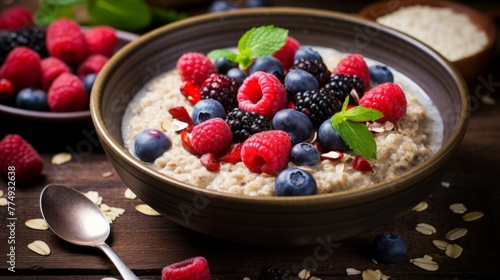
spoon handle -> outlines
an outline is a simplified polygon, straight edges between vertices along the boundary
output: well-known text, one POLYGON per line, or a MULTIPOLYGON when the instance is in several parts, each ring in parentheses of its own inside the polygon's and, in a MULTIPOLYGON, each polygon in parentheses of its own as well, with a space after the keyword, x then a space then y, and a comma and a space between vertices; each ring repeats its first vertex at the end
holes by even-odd
POLYGON ((93 245, 97 248, 98 248, 104 252, 109 258, 113 263, 120 273, 124 280, 137 280, 139 279, 127 266, 112 249, 112 248, 105 243, 100 243, 96 245, 93 245))

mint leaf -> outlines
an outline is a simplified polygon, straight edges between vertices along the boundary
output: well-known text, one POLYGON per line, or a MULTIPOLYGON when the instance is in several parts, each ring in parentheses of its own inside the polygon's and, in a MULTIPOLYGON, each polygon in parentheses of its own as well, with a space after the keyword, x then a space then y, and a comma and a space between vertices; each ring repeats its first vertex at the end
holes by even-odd
POLYGON ((366 158, 371 159, 376 159, 376 149, 377 149, 375 140, 372 134, 364 124, 359 123, 351 121, 341 121, 343 122, 334 123, 334 127, 336 131, 353 151, 358 154, 366 158))
POLYGON ((96 25, 108 25, 118 29, 130 31, 137 31, 149 26, 152 20, 152 14, 147 4, 141 0, 122 0, 118 1, 114 0, 95 0, 90 3, 88 11, 91 20, 91 24, 96 25))
POLYGON ((35 13, 33 18, 35 25, 40 26, 46 26, 48 25, 57 19, 63 17, 70 18, 74 18, 74 13, 73 9, 71 5, 63 5, 47 3, 42 3, 42 4, 35 13))
POLYGON ((49 4, 59 6, 64 6, 77 4, 86 2, 89 0, 40 0, 40 3, 44 5, 47 4, 49 4))
POLYGON ((356 122, 360 122, 373 121, 379 119, 383 117, 383 115, 380 111, 370 108, 368 108, 360 106, 357 106, 345 111, 344 116, 347 119, 356 122))
POLYGON ((231 61, 235 61, 238 55, 235 53, 225 49, 217 49, 210 51, 207 55, 207 57, 214 60, 220 57, 223 57, 231 61))

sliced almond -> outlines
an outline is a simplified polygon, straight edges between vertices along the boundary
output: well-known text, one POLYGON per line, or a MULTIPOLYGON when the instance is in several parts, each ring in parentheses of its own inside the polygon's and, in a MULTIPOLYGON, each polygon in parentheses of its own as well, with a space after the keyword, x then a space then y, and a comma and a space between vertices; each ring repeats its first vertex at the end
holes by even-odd
POLYGON ((462 218, 464 221, 468 222, 477 220, 483 217, 484 215, 485 214, 479 211, 472 211, 474 212, 470 212, 463 215, 462 218))
POLYGON ((150 216, 161 216, 161 214, 149 206, 150 205, 144 204, 138 204, 140 205, 136 205, 135 208, 137 211, 145 215, 150 216))
POLYGON ((29 244, 28 243, 28 248, 37 254, 45 256, 50 254, 50 252, 51 252, 49 247, 45 242, 40 240, 37 240, 33 242, 29 244))
POLYGON ((7 198, 3 197, 1 197, 0 200, 0 206, 6 206, 8 205, 8 201, 7 198))
POLYGON ((462 214, 466 212, 467 210, 467 209, 464 204, 460 203, 454 203, 449 206, 449 209, 454 213, 458 214, 462 214))
POLYGON ((448 257, 454 258, 458 258, 461 254, 463 252, 463 248, 460 246, 456 244, 449 244, 446 246, 445 253, 448 257))
POLYGON ((119 215, 120 215, 124 214, 125 210, 125 209, 117 207, 110 207, 110 211, 115 213, 119 215))
POLYGON ((172 123, 171 128, 176 132, 177 132, 181 131, 185 129, 189 126, 188 123, 180 121, 176 119, 174 119, 172 123))
POLYGON ((108 212, 104 212, 104 215, 109 219, 112 221, 116 220, 116 219, 119 215, 116 213, 109 211, 108 212))
POLYGON ((348 276, 353 275, 357 275, 361 274, 361 271, 358 270, 354 268, 346 268, 346 273, 348 276))
POLYGON ((102 198, 97 191, 89 191, 86 193, 84 193, 85 196, 91 200, 94 204, 99 205, 102 203, 102 198))
POLYGON ((100 206, 99 204, 100 209, 104 212, 110 211, 111 209, 112 208, 108 205, 104 203, 103 202, 100 206))
POLYGON ((72 157, 71 153, 63 152, 62 153, 58 153, 53 156, 51 160, 51 163, 55 165, 61 165, 71 161, 72 157))
POLYGON ((441 250, 445 250, 447 245, 449 244, 448 242, 441 240, 433 240, 432 242, 437 248, 441 250))
POLYGON ((389 121, 388 121, 384 123, 384 127, 386 131, 390 131, 394 129, 395 125, 395 124, 389 121))
POLYGON ((37 219, 30 219, 26 221, 25 220, 25 224, 28 228, 38 230, 48 230, 49 228, 49 227, 44 219, 40 218, 35 218, 37 219))
POLYGON ((131 189, 127 188, 124 193, 125 198, 132 200, 138 197, 135 194, 131 189))
POLYGON ((421 202, 412 209, 413 211, 420 212, 426 210, 428 207, 428 203, 424 201, 421 202))
POLYGON ((343 157, 343 153, 335 151, 331 151, 326 153, 321 154, 321 159, 326 160, 326 159, 331 160, 338 160, 342 158, 343 157))
POLYGON ((456 228, 451 230, 445 235, 446 239, 451 240, 455 240, 462 237, 467 234, 467 229, 465 228, 456 228))
POLYGON ((425 235, 430 235, 434 233, 436 233, 436 229, 433 226, 426 223, 420 223, 416 225, 415 229, 419 232, 425 235))
POLYGON ((362 279, 365 280, 380 280, 380 276, 374 271, 370 269, 367 269, 362 272, 362 279))
POLYGON ((426 259, 427 258, 416 258, 414 259, 410 259, 410 262, 416 266, 428 271, 435 271, 439 269, 439 265, 435 261, 426 259))

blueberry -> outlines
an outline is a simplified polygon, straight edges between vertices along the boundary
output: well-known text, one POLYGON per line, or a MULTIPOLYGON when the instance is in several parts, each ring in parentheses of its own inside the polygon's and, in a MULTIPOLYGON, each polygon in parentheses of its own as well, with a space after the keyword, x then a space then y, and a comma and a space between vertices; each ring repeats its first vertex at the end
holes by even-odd
POLYGON ((284 81, 284 70, 283 66, 279 60, 274 57, 270 56, 263 56, 255 59, 255 60, 250 67, 249 72, 251 74, 256 73, 254 72, 261 71, 266 72, 272 74, 276 77, 277 77, 279 81, 283 83, 284 81))
POLYGON ((389 68, 387 66, 383 65, 374 65, 369 67, 371 83, 372 85, 373 86, 387 82, 394 82, 394 78, 393 74, 389 68))
POLYGON ((375 237, 372 244, 373 248, 374 257, 379 260, 388 263, 394 263, 399 261, 405 258, 407 251, 407 245, 405 241, 402 236, 397 233, 393 232, 382 232, 375 237))
POLYGON ((301 46, 295 53, 294 56, 294 60, 298 60, 302 58, 312 61, 316 60, 323 61, 321 56, 318 52, 314 50, 310 47, 305 46, 301 46))
POLYGON ((275 194, 278 196, 294 196, 309 195, 313 195, 317 193, 317 183, 312 174, 304 170, 297 168, 289 168, 280 172, 276 178, 275 183, 275 194))
POLYGON ((226 74, 229 70, 233 68, 238 67, 238 64, 227 59, 223 57, 220 57, 215 60, 214 65, 219 73, 222 74, 226 74))
POLYGON ((196 125, 205 121, 212 118, 218 117, 224 119, 226 115, 226 111, 221 103, 213 99, 203 99, 196 103, 193 109, 191 116, 192 121, 196 125))
POLYGON ((297 144, 293 146, 290 155, 291 160, 295 165, 302 166, 314 166, 320 162, 320 154, 316 146, 310 143, 303 142, 297 144))
POLYGON ((43 90, 31 88, 25 88, 18 92, 16 99, 16 106, 22 109, 32 110, 37 111, 48 111, 49 107, 47 99, 47 94, 43 90))
POLYGON ((248 77, 248 75, 245 71, 238 68, 232 68, 227 71, 227 76, 236 80, 241 84, 242 84, 244 80, 248 77))
POLYGON ((319 84, 317 79, 313 75, 306 71, 302 69, 292 69, 285 77, 284 84, 288 94, 291 96, 295 96, 295 93, 315 90, 315 91, 319 90, 319 84))
POLYGON ((230 1, 226 0, 217 0, 213 2, 212 3, 209 8, 209 12, 220 12, 232 10, 239 8, 235 6, 230 3, 230 1))
POLYGON ((152 163, 160 156, 172 146, 171 141, 168 136, 161 131, 156 129, 148 128, 138 133, 135 139, 134 146, 135 155, 141 160, 147 163, 152 163))
POLYGON ((260 7, 271 6, 271 4, 269 0, 247 0, 246 2, 246 6, 252 8, 256 7, 260 7))
POLYGON ((285 131, 290 137, 293 145, 302 142, 307 139, 312 135, 313 131, 313 126, 311 120, 303 113, 293 109, 283 109, 276 113, 272 120, 272 124, 274 129, 281 130, 285 131))
POLYGON ((85 90, 88 96, 90 93, 94 83, 97 76, 97 74, 95 73, 91 73, 87 75, 83 78, 83 83, 85 90))
POLYGON ((322 123, 318 129, 318 136, 317 134, 318 139, 325 151, 339 151, 341 152, 350 150, 350 148, 336 131, 331 123, 331 117, 322 123))

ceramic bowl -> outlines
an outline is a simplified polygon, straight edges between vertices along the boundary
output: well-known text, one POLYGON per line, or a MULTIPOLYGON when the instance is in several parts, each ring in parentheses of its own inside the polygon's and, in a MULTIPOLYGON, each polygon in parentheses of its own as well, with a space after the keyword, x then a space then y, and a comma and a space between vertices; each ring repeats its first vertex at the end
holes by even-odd
POLYGON ((476 81, 479 75, 484 74, 491 64, 495 49, 497 38, 497 28, 493 21, 489 16, 478 11, 464 4, 458 3, 452 1, 432 0, 402 0, 398 1, 386 1, 376 2, 367 6, 360 11, 359 15, 374 21, 379 17, 393 12, 403 7, 415 5, 423 5, 444 8, 449 8, 458 13, 467 15, 475 25, 486 33, 488 40, 487 45, 480 51, 474 54, 452 62, 457 67, 464 78, 468 83, 476 81))
POLYGON ((112 58, 96 81, 92 94, 90 108, 95 127, 108 158, 125 184, 145 202, 169 219, 185 227, 216 238, 243 243, 277 246, 302 245, 344 239, 388 223, 406 213, 425 198, 440 181, 446 166, 459 146, 464 135, 469 113, 467 88, 457 71, 439 55, 423 44, 403 34, 361 18, 339 13, 300 8, 276 7, 233 11, 219 14, 205 14, 174 23, 149 32, 122 49, 112 58), (361 189, 328 194, 302 197, 271 197, 261 198, 219 193, 183 183, 160 173, 135 158, 124 146, 121 132, 122 118, 127 105, 141 87, 156 75, 175 67, 177 59, 184 53, 190 51, 207 52, 214 49, 234 46, 241 35, 252 27, 271 24, 288 29, 290 35, 305 45, 326 46, 353 53, 359 53, 391 66, 412 79, 427 92, 433 92, 431 99, 436 105, 444 121, 444 138, 440 150, 424 163, 393 179, 361 189))

